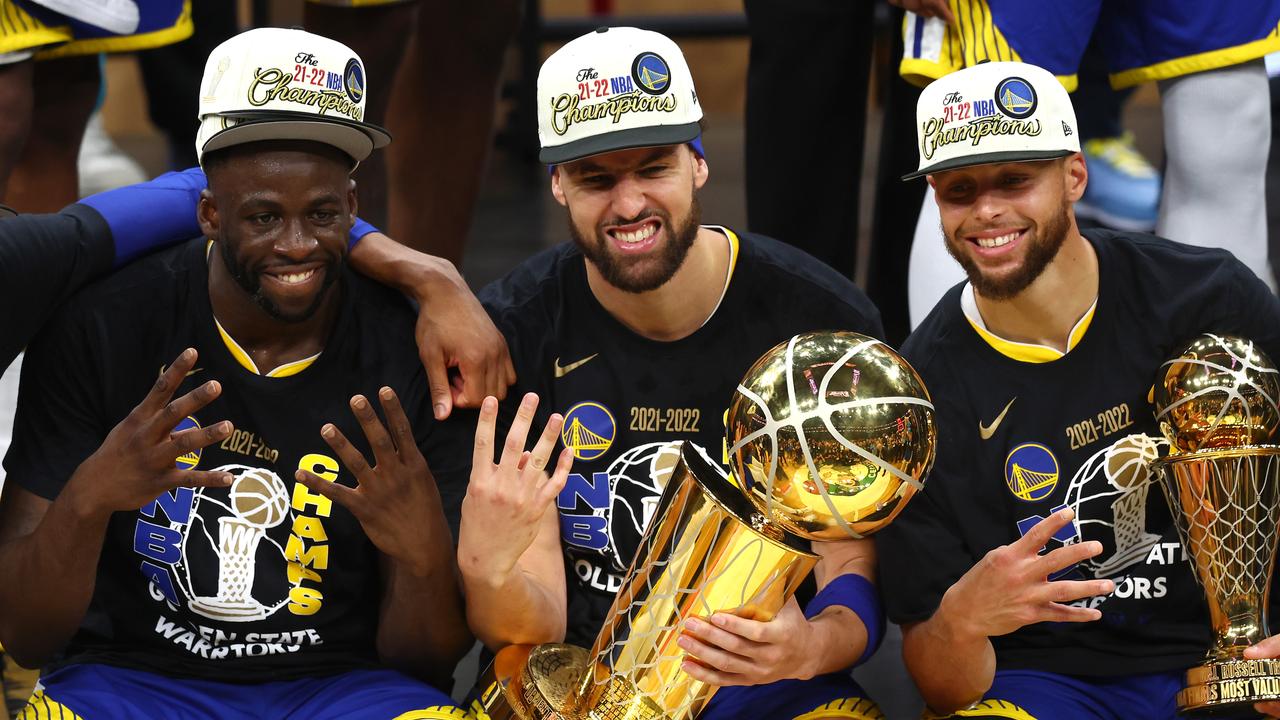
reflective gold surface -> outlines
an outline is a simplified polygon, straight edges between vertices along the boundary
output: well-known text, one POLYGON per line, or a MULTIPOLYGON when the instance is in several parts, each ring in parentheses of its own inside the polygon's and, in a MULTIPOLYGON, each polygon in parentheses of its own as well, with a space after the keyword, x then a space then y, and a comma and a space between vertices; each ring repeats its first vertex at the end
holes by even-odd
POLYGON ((1181 539, 1205 591, 1214 638, 1204 664, 1188 671, 1186 688, 1177 696, 1180 709, 1221 708, 1275 698, 1280 685, 1279 665, 1244 661, 1243 650, 1268 636, 1267 609, 1280 513, 1280 447, 1258 445, 1176 454, 1152 463, 1173 513, 1181 539))
POLYGON ((1185 452, 1206 448, 1234 447, 1268 442, 1280 423, 1280 412, 1276 403, 1280 398, 1280 373, 1262 350, 1250 341, 1236 337, 1206 334, 1197 338, 1176 357, 1161 366, 1153 391, 1156 416, 1163 434, 1178 451, 1185 452))
POLYGON ((665 718, 676 720, 695 717, 716 690, 690 677, 680 668, 687 655, 677 644, 684 620, 723 611, 758 620, 770 620, 816 564, 817 557, 806 550, 808 543, 763 524, 763 519, 722 472, 690 443, 682 443, 681 458, 659 503, 659 513, 648 527, 627 578, 590 653, 594 671, 583 678, 581 690, 588 717, 599 720, 665 718))
POLYGON ((877 340, 851 332, 823 332, 800 335, 771 349, 748 371, 733 398, 728 415, 728 443, 733 471, 761 512, 791 533, 814 540, 833 540, 866 536, 887 525, 920 487, 933 462, 936 433, 933 404, 919 376, 894 350, 877 340))

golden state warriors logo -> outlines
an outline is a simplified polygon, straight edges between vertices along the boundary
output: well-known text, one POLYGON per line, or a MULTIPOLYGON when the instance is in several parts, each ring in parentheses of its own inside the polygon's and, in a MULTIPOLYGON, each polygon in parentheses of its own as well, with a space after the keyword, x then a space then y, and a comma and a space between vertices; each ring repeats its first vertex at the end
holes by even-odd
POLYGON ((1037 96, 1033 87, 1024 79, 1017 77, 1010 77, 1003 80, 996 86, 995 97, 997 107, 1006 115, 1015 119, 1025 119, 1035 112, 1038 102, 1037 96))
MULTIPOLYGON (((188 470, 194 469, 198 464, 202 455, 202 448, 197 448, 176 458, 175 464, 179 469, 188 470)), ((197 420, 190 416, 188 416, 178 423, 172 432, 176 433, 191 429, 199 429, 202 427, 197 420)))
POLYGON ((345 91, 350 100, 355 103, 360 103, 365 92, 365 79, 362 66, 357 58, 351 58, 346 65, 343 75, 343 83, 345 91))
POLYGON ((632 76, 639 88, 651 95, 658 95, 667 91, 670 85, 670 70, 665 60, 655 53, 646 52, 637 56, 633 62, 632 69, 632 76))
POLYGON ((1059 465, 1051 451, 1043 445, 1036 443, 1023 443, 1012 450, 1007 457, 1004 470, 1006 482, 1011 492, 1021 500, 1031 502, 1042 500, 1054 490, 1059 478, 1059 465))
POLYGON ((611 446, 616 435, 616 423, 610 411, 601 404, 593 402, 581 402, 570 408, 565 414, 561 437, 563 444, 572 449, 575 458, 581 460, 593 460, 604 454, 611 446))

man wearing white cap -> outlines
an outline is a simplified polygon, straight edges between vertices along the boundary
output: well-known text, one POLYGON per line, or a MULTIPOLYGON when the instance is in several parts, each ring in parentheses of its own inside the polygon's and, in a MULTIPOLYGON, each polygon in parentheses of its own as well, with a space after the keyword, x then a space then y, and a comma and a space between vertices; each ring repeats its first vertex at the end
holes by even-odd
POLYGON ((459 454, 435 425, 427 382, 413 342, 414 315, 399 298, 344 269, 355 210, 354 165, 390 138, 362 121, 365 81, 361 60, 341 44, 298 30, 260 29, 236 36, 214 50, 205 71, 198 153, 210 179, 197 215, 205 237, 141 260, 72 299, 30 348, 24 372, 0 524, 0 640, 19 663, 46 669, 26 711, 30 717, 213 718, 461 717, 447 696, 419 679, 445 679, 468 644, 445 510, 459 454))
POLYGON ((1042 67, 995 61, 949 74, 926 88, 918 103, 919 172, 936 192, 947 249, 966 271, 969 280, 951 288, 902 348, 934 393, 939 419, 939 455, 926 489, 876 540, 888 617, 903 625, 905 662, 932 710, 962 717, 1041 718, 1174 718, 1183 671, 1203 659, 1210 629, 1202 593, 1182 552, 1166 502, 1145 467, 1163 445, 1147 396, 1158 367, 1202 332, 1232 333, 1253 339, 1274 358, 1280 350, 1280 302, 1250 270, 1225 251, 1184 245, 1149 235, 1078 229, 1072 209, 1088 182, 1072 105, 1062 85, 1042 67))
MULTIPOLYGON (((566 209, 572 241, 537 255, 479 294, 512 349, 522 400, 505 407, 511 426, 503 463, 490 461, 499 407, 491 398, 481 411, 478 457, 463 507, 459 554, 471 627, 489 647, 563 640, 588 646, 599 631, 673 465, 673 441, 690 440, 720 461, 723 453, 725 409, 737 383, 756 357, 799 332, 838 328, 880 336, 879 314, 857 287, 815 259, 771 239, 700 224, 697 193, 710 174, 700 141, 701 108, 682 51, 665 36, 632 28, 607 28, 570 41, 543 64, 538 83, 542 160, 551 166, 551 192, 566 209), (531 426, 545 429, 527 461, 518 461, 531 426), (557 459, 551 456, 558 440, 567 447, 557 459), (539 477, 554 465, 553 480, 539 477)), ((846 671, 874 651, 882 631, 868 540, 817 546, 819 592, 804 610, 793 600, 768 624, 725 614, 690 619, 681 642, 690 675, 727 688, 718 693, 703 718, 858 718, 879 716, 846 671)))

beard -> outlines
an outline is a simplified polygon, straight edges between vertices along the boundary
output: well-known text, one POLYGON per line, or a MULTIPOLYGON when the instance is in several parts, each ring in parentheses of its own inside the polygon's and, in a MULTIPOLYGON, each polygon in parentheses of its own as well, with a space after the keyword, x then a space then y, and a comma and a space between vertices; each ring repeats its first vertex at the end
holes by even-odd
POLYGON ((1037 279, 1054 259, 1064 243, 1070 227, 1069 204, 1062 203, 1060 211, 1034 233, 1035 241, 1029 242, 1023 263, 1012 272, 1002 277, 988 277, 983 275, 976 261, 958 250, 957 246, 964 241, 958 241, 943 230, 947 251, 963 268, 976 293, 989 300, 1007 300, 1019 294, 1037 279))
POLYGON ((295 313, 286 312, 272 301, 261 289, 261 272, 255 271, 237 257, 231 247, 231 243, 224 240, 217 243, 225 266, 237 285, 248 294, 255 303, 274 319, 286 323, 300 323, 310 319, 317 312, 340 273, 343 260, 332 262, 320 269, 323 274, 322 286, 311 304, 301 312, 295 313))
POLYGON ((660 210, 646 210, 636 217, 629 219, 613 219, 598 226, 592 239, 585 238, 569 214, 570 234, 575 244, 608 284, 626 292, 638 294, 655 290, 669 281, 684 263, 696 237, 700 221, 700 204, 695 191, 688 213, 677 226, 667 212, 660 210), (633 258, 616 255, 610 252, 610 240, 602 228, 607 225, 621 225, 639 222, 648 218, 658 218, 668 236, 668 242, 658 249, 655 257, 633 258))

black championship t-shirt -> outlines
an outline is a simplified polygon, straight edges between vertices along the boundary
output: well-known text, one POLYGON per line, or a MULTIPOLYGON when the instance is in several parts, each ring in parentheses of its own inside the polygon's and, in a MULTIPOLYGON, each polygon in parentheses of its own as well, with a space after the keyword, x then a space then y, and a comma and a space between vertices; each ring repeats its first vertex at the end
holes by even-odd
MULTIPOLYGON (((30 348, 24 367, 13 442, 5 463, 11 481, 44 498, 55 499, 79 463, 98 448, 110 430, 144 398, 161 371, 187 346, 198 349, 199 360, 174 397, 214 378, 223 384, 222 396, 178 425, 180 429, 230 420, 236 428, 230 439, 178 459, 179 467, 228 470, 236 479, 230 489, 179 489, 134 512, 118 512, 110 520, 99 564, 95 591, 87 616, 66 650, 66 662, 100 662, 172 675, 238 682, 259 682, 328 674, 374 665, 380 591, 378 554, 352 513, 294 482, 298 467, 351 487, 356 481, 318 434, 324 423, 333 422, 372 461, 367 442, 347 403, 352 394, 363 393, 377 405, 376 393, 383 384, 397 391, 422 450, 437 478, 453 477, 469 463, 470 447, 445 446, 442 433, 435 429, 425 375, 414 344, 414 316, 402 298, 347 271, 341 283, 342 311, 322 354, 299 374, 276 378, 257 375, 239 365, 217 332, 208 296, 205 241, 199 239, 147 258, 93 285, 74 298, 30 348)), ((447 515, 456 518, 462 489, 438 479, 447 515)))
POLYGON ((882 337, 879 313, 859 289, 819 261, 777 241, 754 235, 737 236, 721 229, 739 248, 730 283, 718 309, 702 328, 678 342, 653 342, 630 331, 604 309, 589 290, 583 255, 571 244, 561 245, 535 256, 505 278, 483 290, 480 297, 507 338, 519 380, 517 399, 528 390, 541 397, 536 428, 554 411, 565 415, 562 442, 574 449, 575 459, 570 477, 558 500, 569 595, 568 642, 589 647, 601 627, 678 455, 674 441, 689 440, 704 448, 713 460, 724 459, 724 417, 733 392, 746 370, 768 349, 798 333, 816 330, 849 330, 882 337))
POLYGON ((892 525, 877 535, 881 584, 890 618, 900 624, 928 619, 946 590, 990 550, 1015 541, 1035 523, 1063 506, 1073 507, 1077 518, 1050 543, 1046 551, 1068 542, 1099 540, 1104 552, 1060 575, 1062 579, 1112 578, 1116 592, 1073 603, 1102 610, 1102 619, 1089 623, 1038 623, 992 640, 1000 668, 1029 668, 1068 674, 1119 675, 1181 669, 1200 661, 1209 645, 1209 624, 1202 592, 1182 549, 1163 493, 1146 469, 1146 461, 1165 450, 1148 396, 1160 366, 1201 332, 1231 333, 1256 340, 1272 358, 1280 357, 1280 302, 1247 268, 1224 251, 1183 245, 1146 235, 1087 231, 1098 258, 1101 285, 1094 316, 1082 338, 1063 358, 1043 363, 1022 362, 1002 354, 981 338, 961 310, 962 285, 952 288, 905 344, 902 352, 923 376, 938 410, 938 460, 924 487, 892 525))

